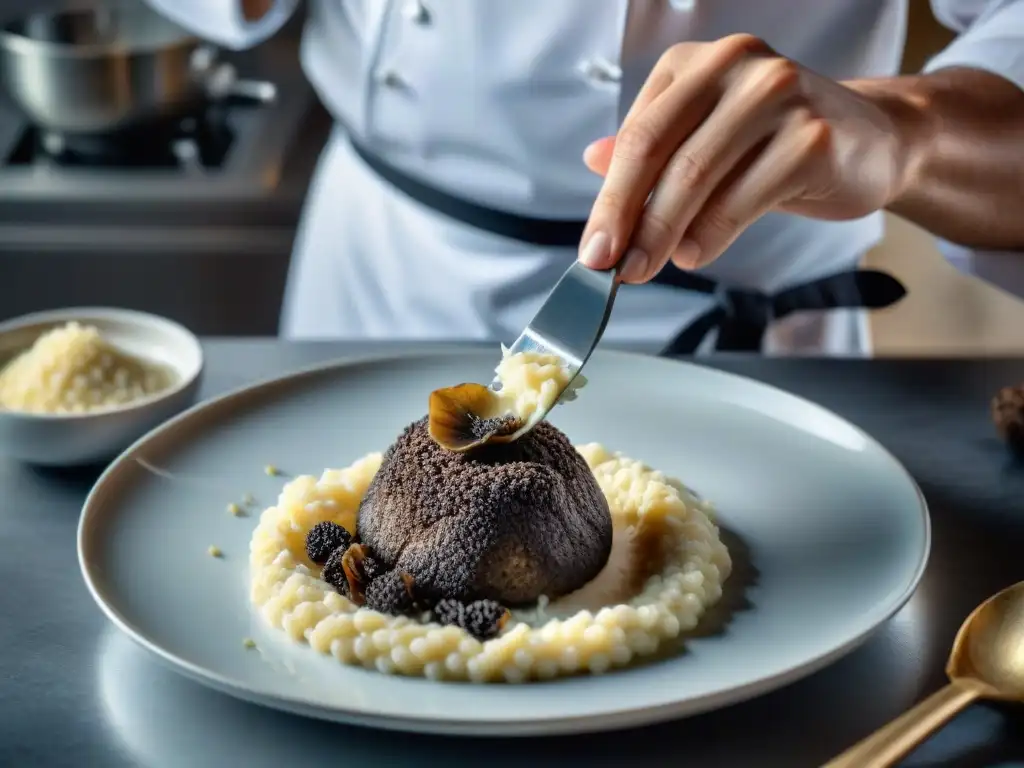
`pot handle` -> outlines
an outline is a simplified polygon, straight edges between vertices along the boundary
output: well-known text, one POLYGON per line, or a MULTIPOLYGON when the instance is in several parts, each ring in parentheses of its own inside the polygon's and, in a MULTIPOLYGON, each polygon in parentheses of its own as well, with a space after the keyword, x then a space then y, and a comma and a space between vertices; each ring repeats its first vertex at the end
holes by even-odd
POLYGON ((208 70, 204 79, 204 87, 208 98, 213 101, 234 100, 262 103, 271 103, 277 99, 277 89, 274 83, 267 81, 240 79, 234 67, 229 63, 223 63, 208 70))
POLYGON ((192 51, 189 63, 193 76, 202 82, 213 73, 217 64, 219 56, 219 52, 217 48, 211 45, 204 44, 197 47, 192 51))
POLYGON ((267 81, 238 79, 233 82, 221 98, 237 99, 269 104, 277 100, 277 88, 274 83, 267 81))

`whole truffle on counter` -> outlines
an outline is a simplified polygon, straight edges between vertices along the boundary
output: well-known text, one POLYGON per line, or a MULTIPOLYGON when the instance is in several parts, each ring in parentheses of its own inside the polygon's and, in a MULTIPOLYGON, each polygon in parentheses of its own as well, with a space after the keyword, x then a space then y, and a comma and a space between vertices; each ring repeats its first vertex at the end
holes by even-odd
POLYGON ((1005 387, 998 392, 991 402, 991 415, 998 432, 1009 448, 1020 456, 1024 457, 1024 384, 1020 385, 1005 387))
POLYGON ((358 536, 386 566, 412 576, 417 594, 432 602, 447 599, 470 601, 486 599, 509 605, 529 603, 544 595, 552 599, 576 590, 599 574, 609 557, 612 541, 612 520, 608 504, 589 467, 564 434, 545 421, 514 443, 487 445, 465 454, 442 449, 429 435, 427 418, 410 425, 389 449, 364 498, 358 514, 358 536))

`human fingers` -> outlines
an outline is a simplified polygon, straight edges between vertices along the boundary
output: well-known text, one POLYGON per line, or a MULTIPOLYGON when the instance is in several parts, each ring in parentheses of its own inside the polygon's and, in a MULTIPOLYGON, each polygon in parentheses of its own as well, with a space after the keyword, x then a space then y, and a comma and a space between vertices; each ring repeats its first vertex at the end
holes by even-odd
MULTIPOLYGON (((670 87, 675 76, 671 67, 663 67, 654 69, 638 93, 624 118, 623 125, 646 108, 660 95, 670 87)), ((583 158, 585 164, 594 173, 601 176, 606 176, 612 160, 615 144, 615 136, 611 135, 594 141, 584 149, 583 158)))
MULTIPOLYGON (((673 71, 669 67, 654 69, 638 93, 624 119, 624 123, 631 120, 633 116, 647 107, 670 86, 674 77, 673 71)), ((601 176, 605 176, 611 163, 616 137, 612 135, 596 140, 585 148, 583 156, 584 162, 591 171, 601 176)))
POLYGON ((680 244, 672 258, 677 267, 689 270, 705 266, 718 258, 739 235, 756 220, 785 201, 800 195, 811 186, 821 183, 816 172, 820 160, 829 158, 832 135, 828 122, 814 116, 807 110, 801 109, 789 116, 782 127, 760 153, 750 159, 749 165, 726 180, 708 199, 691 221, 680 244))
POLYGON ((599 139, 587 146, 584 151, 583 158, 585 165, 594 173, 602 177, 606 175, 611 162, 614 149, 615 140, 614 136, 610 136, 599 139))
POLYGON ((801 72, 799 66, 783 58, 764 58, 748 62, 712 113, 672 156, 648 201, 633 235, 622 277, 625 282, 640 283, 650 279, 662 269, 678 246, 689 223, 735 166, 749 154, 752 149, 774 133, 781 123, 788 103, 797 90, 801 72))
POLYGON ((666 70, 672 73, 672 79, 666 88, 649 100, 631 110, 615 138, 612 155, 602 188, 595 202, 581 242, 580 260, 593 268, 602 269, 613 266, 623 254, 649 195, 668 160, 683 141, 703 120, 714 106, 724 74, 752 49, 747 36, 735 36, 743 42, 728 40, 698 47, 695 55, 693 47, 669 49, 655 71, 666 70))

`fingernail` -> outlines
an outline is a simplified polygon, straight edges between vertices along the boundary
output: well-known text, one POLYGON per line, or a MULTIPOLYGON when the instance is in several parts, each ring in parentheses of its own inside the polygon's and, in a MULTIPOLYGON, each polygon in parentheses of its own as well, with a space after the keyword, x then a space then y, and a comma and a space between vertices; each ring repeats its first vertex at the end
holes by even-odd
POLYGON ((683 239, 677 246, 673 261, 681 268, 694 269, 698 267, 701 255, 701 249, 697 242, 687 239, 683 239))
POLYGON ((595 232, 587 241, 580 253, 579 260, 589 267, 594 268, 603 268, 607 266, 607 262, 610 257, 610 239, 606 233, 602 232, 595 232))
POLYGON ((631 281, 643 279, 647 273, 649 261, 648 254, 643 250, 636 248, 632 248, 626 253, 622 274, 623 279, 631 281))

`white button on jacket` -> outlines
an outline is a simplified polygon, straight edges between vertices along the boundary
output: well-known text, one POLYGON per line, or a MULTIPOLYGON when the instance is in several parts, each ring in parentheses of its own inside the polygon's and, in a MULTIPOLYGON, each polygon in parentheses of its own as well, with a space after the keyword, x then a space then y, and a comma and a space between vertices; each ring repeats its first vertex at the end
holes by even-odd
POLYGON ((403 6, 403 13, 408 20, 418 24, 425 24, 429 22, 429 12, 424 3, 419 0, 410 0, 403 6))
MULTIPOLYGON (((614 132, 661 51, 682 40, 713 40, 738 31, 761 36, 778 51, 834 79, 893 75, 899 69, 906 26, 907 0, 426 0, 311 0, 301 55, 306 73, 341 126, 325 150, 309 196, 290 275, 281 331, 293 337, 513 338, 575 255, 575 249, 531 246, 457 223, 393 191, 354 155, 345 136, 349 134, 416 179, 491 207, 540 218, 585 219, 600 182, 580 161, 586 144, 614 132)), ((707 273, 724 284, 769 292, 852 267, 882 235, 880 214, 849 222, 820 222, 772 213, 753 225, 707 273)), ((1024 0, 932 0, 938 18, 962 34, 927 66, 932 70, 952 66, 979 67, 1024 84, 1024 0)), ((715 298, 650 284, 621 291, 607 339, 664 342, 711 305, 715 298)), ((161 12, 212 41, 234 49, 254 45, 275 33, 297 7, 297 0, 278 0, 269 14, 254 24, 245 22, 239 0, 148 0, 161 12)), ((766 342, 766 351, 864 354, 871 349, 861 311, 844 310, 794 317, 776 326, 766 342)))

